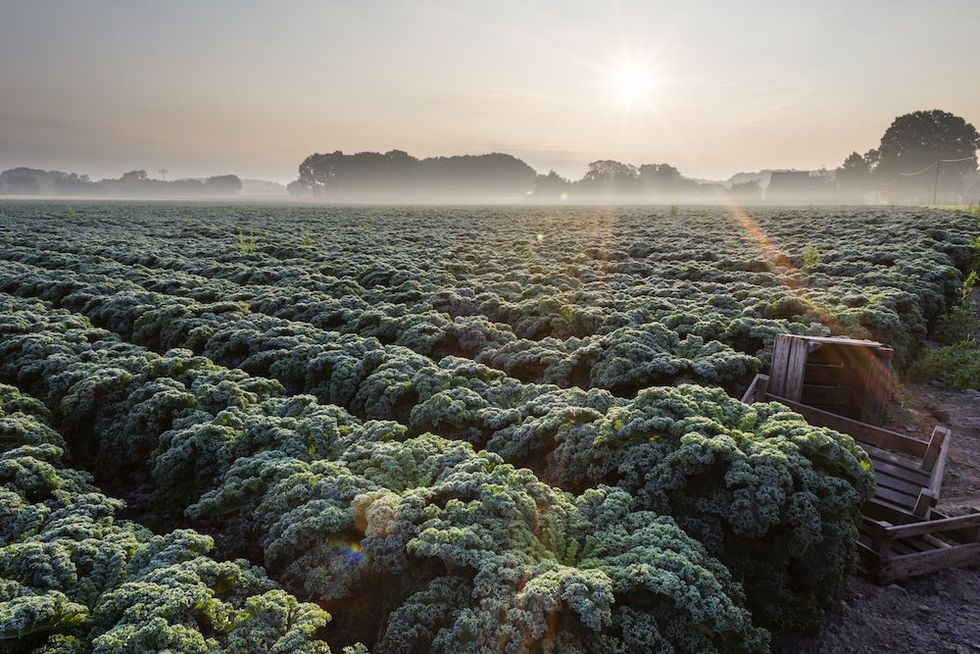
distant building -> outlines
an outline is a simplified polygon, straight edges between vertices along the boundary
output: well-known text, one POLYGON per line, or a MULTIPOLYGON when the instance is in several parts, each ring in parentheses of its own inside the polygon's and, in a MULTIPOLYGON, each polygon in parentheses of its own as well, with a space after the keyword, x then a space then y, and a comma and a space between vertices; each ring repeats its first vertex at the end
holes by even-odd
POLYGON ((772 172, 769 184, 765 193, 765 200, 769 203, 784 203, 789 204, 805 202, 806 203, 831 201, 831 186, 828 182, 828 177, 824 172, 785 170, 772 172))

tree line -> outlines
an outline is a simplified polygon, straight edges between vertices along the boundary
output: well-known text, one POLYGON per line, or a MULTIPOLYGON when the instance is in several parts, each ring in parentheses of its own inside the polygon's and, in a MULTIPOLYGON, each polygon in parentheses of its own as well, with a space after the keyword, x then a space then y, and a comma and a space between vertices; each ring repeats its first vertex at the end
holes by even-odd
MULTIPOLYGON (((311 154, 300 164, 298 178, 287 187, 293 197, 335 202, 482 202, 701 202, 848 203, 881 202, 903 204, 980 203, 977 152, 980 147, 980 132, 960 116, 939 110, 913 112, 896 118, 882 136, 879 145, 863 154, 852 152, 837 169, 812 171, 775 171, 736 175, 727 184, 691 179, 669 163, 649 163, 638 166, 609 159, 592 161, 581 179, 571 180, 552 170, 542 175, 521 159, 505 153, 417 158, 403 151, 311 154)), ((93 181, 86 175, 21 167, 0 172, 0 194, 155 197, 224 197, 237 195, 242 190, 242 181, 234 175, 168 181, 149 177, 145 170, 129 171, 120 177, 93 181)))
POLYGON ((816 202, 839 203, 884 202, 898 203, 967 202, 980 200, 980 185, 977 178, 977 151, 980 147, 980 132, 963 118, 940 110, 918 111, 897 117, 885 132, 878 147, 862 155, 854 151, 836 170, 802 171, 776 171, 728 184, 705 182, 686 177, 668 162, 637 165, 606 159, 591 162, 582 178, 569 180, 553 170, 541 175, 524 161, 504 153, 425 158, 419 159, 401 150, 347 154, 340 151, 310 155, 300 164, 298 178, 288 186, 291 196, 329 201, 526 200, 547 202, 620 200, 624 201, 717 202, 816 202))
POLYGON ((93 181, 88 176, 54 170, 48 171, 24 167, 19 167, 0 172, 0 193, 15 195, 38 195, 164 197, 230 196, 237 195, 243 186, 237 175, 222 175, 199 179, 181 179, 169 181, 149 177, 145 170, 136 170, 124 173, 120 178, 109 178, 93 181))

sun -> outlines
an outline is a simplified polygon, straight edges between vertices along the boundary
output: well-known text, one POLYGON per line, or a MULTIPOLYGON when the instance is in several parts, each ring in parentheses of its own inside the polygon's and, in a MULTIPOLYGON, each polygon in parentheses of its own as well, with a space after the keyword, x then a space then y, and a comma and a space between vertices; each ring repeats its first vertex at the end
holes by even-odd
POLYGON ((649 67, 637 62, 625 62, 618 65, 608 73, 608 82, 612 95, 619 103, 628 108, 632 108, 649 103, 654 86, 654 76, 649 67))

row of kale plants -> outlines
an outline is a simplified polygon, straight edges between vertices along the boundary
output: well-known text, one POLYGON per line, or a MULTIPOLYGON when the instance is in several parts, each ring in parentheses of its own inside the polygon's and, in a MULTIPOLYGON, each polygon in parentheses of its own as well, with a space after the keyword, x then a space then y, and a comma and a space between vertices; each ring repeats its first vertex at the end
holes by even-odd
POLYGON ((52 426, 51 414, 40 401, 20 393, 15 387, 0 384, 0 648, 11 653, 71 654, 89 652, 179 651, 187 654, 222 652, 294 652, 298 654, 329 654, 327 643, 319 638, 331 616, 317 605, 300 602, 269 579, 263 570, 243 559, 218 561, 213 555, 213 538, 184 528, 157 535, 130 521, 119 518, 124 504, 103 494, 93 485, 91 475, 66 465, 64 439, 52 426))
MULTIPOLYGON (((498 379, 495 394, 509 402, 482 414, 484 421, 494 416, 504 428, 492 432, 497 441, 484 443, 512 463, 531 466, 545 480, 578 493, 614 484, 643 509, 668 514, 728 565, 747 589, 748 604, 761 624, 800 625, 819 619, 818 606, 836 592, 852 560, 857 508, 868 494, 872 483, 866 458, 851 441, 832 432, 811 428, 797 416, 775 406, 748 407, 727 397, 722 391, 689 387, 650 389, 629 402, 603 392, 534 387, 530 398, 521 398, 529 389, 512 380, 498 379)), ((489 371, 470 363, 468 369, 437 379, 448 388, 440 397, 447 421, 437 433, 464 436, 447 419, 466 414, 465 406, 452 397, 479 397, 479 390, 494 389, 483 379, 489 371)), ((403 384, 380 369, 377 387, 399 389, 403 384)), ((167 333, 198 337, 179 325, 180 317, 162 326, 167 333)), ((289 344, 265 358, 273 362, 298 348, 289 344)), ((126 319, 140 322, 140 305, 129 305, 126 319)), ((87 304, 89 313, 105 315, 102 303, 87 304)), ((193 477, 212 481, 216 476, 209 470, 193 477)), ((162 486, 175 477, 167 473, 155 481, 162 486)), ((262 341, 260 333, 246 335, 245 342, 262 341)), ((196 489, 179 476, 178 489, 196 489)), ((417 427, 404 436, 425 437, 417 427)), ((225 458, 232 462, 243 455, 236 451, 225 458)), ((106 471, 116 468, 114 458, 106 471)), ((145 303, 142 310, 156 310, 145 303)))
MULTIPOLYGON (((190 274, 198 279, 177 279, 183 286, 200 286, 201 277, 246 286, 242 288, 205 284, 217 297, 248 301, 253 309, 331 329, 398 342, 424 354, 451 353, 475 359, 529 382, 572 350, 593 347, 593 336, 606 337, 620 329, 616 344, 643 347, 644 327, 655 322, 676 333, 674 341, 693 335, 730 346, 745 354, 766 356, 765 344, 774 331, 820 331, 821 321, 852 335, 872 335, 892 343, 903 353, 911 349, 952 296, 969 253, 970 223, 947 216, 941 230, 916 212, 866 210, 812 217, 802 211, 764 212, 756 221, 763 236, 771 234, 773 252, 746 235, 747 229, 715 209, 704 216, 616 216, 607 229, 561 217, 542 224, 546 245, 527 247, 531 216, 474 217, 486 239, 477 247, 465 248, 452 239, 475 229, 463 216, 453 223, 396 221, 390 216, 374 217, 376 239, 367 239, 350 224, 305 222, 285 215, 258 252, 240 253, 227 242, 236 225, 225 219, 200 224, 192 212, 187 226, 133 217, 146 233, 125 230, 104 218, 81 230, 71 223, 54 224, 50 234, 23 240, 24 245, 114 258, 162 278, 190 274), (331 230, 323 251, 289 245, 298 230, 317 226, 331 230), (800 249, 813 242, 819 245, 818 261, 805 264, 800 249), (458 318, 471 319, 462 329, 451 324, 458 318), (603 246, 593 243, 597 229, 603 246)), ((560 374, 548 380, 563 383, 560 374)), ((573 381, 588 386, 588 378, 573 381)))
MULTIPOLYGON (((336 615, 328 634, 331 642, 369 641, 377 652, 470 651, 621 651, 625 649, 695 651, 766 651, 769 634, 753 624, 744 593, 730 571, 670 518, 644 509, 623 489, 600 485, 576 496, 540 482, 529 470, 513 468, 498 456, 429 433, 409 438, 397 423, 359 423, 337 407, 321 406, 310 396, 288 396, 279 384, 222 367, 178 349, 160 357, 90 325, 83 318, 36 301, 0 296, 0 375, 46 401, 75 454, 87 456, 98 477, 148 469, 158 510, 175 515, 181 512, 216 535, 222 555, 260 558, 270 576, 336 615)), ((140 626, 154 631, 152 646, 199 642, 196 627, 231 651, 243 643, 234 632, 246 617, 206 596, 231 594, 257 612, 240 588, 221 577, 205 577, 189 606, 145 613, 138 599, 166 601, 154 586, 125 586, 143 583, 141 560, 117 574, 130 596, 117 601, 140 626), (217 633, 214 625, 228 625, 231 633, 217 633)), ((28 566, 2 561, 5 580, 24 567, 27 592, 67 592, 84 601, 70 584, 60 587, 35 572, 69 564, 42 546, 28 566)), ((111 597, 97 599, 91 620, 79 609, 77 629, 89 628, 97 652, 105 621, 98 616, 111 597)), ((169 569, 149 577, 155 581, 175 574, 178 594, 191 574, 169 569)), ((50 643, 59 645, 74 632, 71 624, 61 624, 50 643)), ((316 608, 297 604, 313 627, 324 617, 316 608)), ((44 514, 19 539, 45 534, 44 514)), ((175 536, 204 548, 208 540, 182 531, 175 536)), ((245 561, 208 564, 245 570, 245 561)), ((44 455, 25 452, 30 466, 44 455)), ((0 551, 16 557, 17 543, 0 551)), ((310 635, 297 619, 288 625, 310 635)), ((148 537, 161 548, 168 537, 148 537)), ((85 569, 84 553, 75 557, 85 569)), ((250 588, 266 589, 249 579, 250 588)))

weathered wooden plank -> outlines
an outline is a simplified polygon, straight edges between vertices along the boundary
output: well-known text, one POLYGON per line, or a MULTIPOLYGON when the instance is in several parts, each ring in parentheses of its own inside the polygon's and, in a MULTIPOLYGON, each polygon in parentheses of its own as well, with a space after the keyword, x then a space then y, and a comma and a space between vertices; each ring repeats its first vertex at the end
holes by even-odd
POLYGON ((857 345, 867 347, 869 346, 882 349, 892 349, 875 341, 838 336, 821 337, 819 336, 807 336, 806 339, 815 343, 832 344, 838 345, 842 344, 847 345, 857 345))
POLYGON ((867 394, 861 408, 861 420, 876 425, 881 425, 885 405, 890 391, 891 372, 890 367, 891 356, 884 357, 882 352, 878 351, 873 353, 870 364, 867 394))
MULTIPOLYGON (((920 538, 925 542, 931 545, 933 549, 940 549, 953 546, 955 545, 945 541, 944 541, 931 534, 923 534, 920 538)), ((944 533, 944 538, 946 535, 944 533)))
POLYGON ((907 538, 898 541, 908 548, 913 552, 925 552, 948 548, 949 545, 927 535, 907 538), (931 541, 926 540, 927 537, 932 538, 931 541), (932 541, 935 541, 935 545, 932 541))
MULTIPOLYGON (((906 465, 896 465, 879 457, 872 453, 869 453, 874 469, 877 474, 885 474, 903 480, 920 488, 927 488, 930 483, 930 476, 922 470, 911 461, 913 468, 906 465)), ((891 454, 883 451, 878 451, 887 454, 891 454)))
POLYGON ((769 375, 757 374, 743 395, 741 401, 748 404, 765 401, 765 396, 768 388, 769 380, 769 375))
MULTIPOLYGON (((861 510, 863 519, 869 521, 883 521, 896 524, 909 524, 922 522, 923 518, 912 513, 910 509, 894 504, 879 497, 874 497, 864 504, 861 510)), ((930 515, 934 515, 933 511, 930 515)))
POLYGON ((816 408, 831 413, 839 413, 845 408, 840 405, 831 405, 824 404, 820 405, 812 405, 816 408))
MULTIPOLYGON (((920 478, 924 480, 920 483, 924 487, 928 487, 931 479, 931 474, 921 468, 921 461, 915 458, 875 447, 858 440, 858 444, 862 447, 872 460, 873 463, 877 461, 881 463, 888 464, 897 469, 902 469, 914 474, 912 474, 907 477, 909 481, 917 483, 920 478)), ((901 476, 901 474, 896 472, 895 474, 901 476)))
POLYGON ((907 542, 903 540, 896 540, 891 543, 890 552, 892 556, 902 556, 919 553, 921 550, 916 549, 907 542))
POLYGON ((882 487, 876 487, 874 496, 885 500, 914 512, 916 506, 918 501, 918 495, 912 495, 900 492, 890 489, 882 487))
POLYGON ((932 433, 925 452, 923 455, 923 469, 928 470, 932 470, 946 446, 946 441, 949 431, 942 427, 936 426, 932 433))
POLYGON ((787 369, 792 341, 792 336, 784 334, 777 334, 774 343, 773 357, 770 371, 769 392, 778 395, 785 395, 787 369))
MULTIPOLYGON (((864 543, 881 557, 880 550, 888 540, 888 549, 891 555, 901 555, 933 550, 938 548, 928 542, 922 537, 913 537, 906 539, 888 539, 887 529, 873 523, 863 523, 859 528, 859 541, 864 543)), ((942 547, 949 547, 944 542, 942 547)))
POLYGON ((917 497, 924 488, 921 484, 916 484, 884 472, 877 472, 875 478, 877 486, 887 488, 913 496, 917 497))
POLYGON ((936 505, 938 499, 927 489, 923 489, 919 495, 912 510, 915 515, 920 516, 924 518, 928 517, 929 512, 932 507, 936 505))
POLYGON ((804 338, 795 338, 792 342, 788 361, 785 388, 785 397, 794 401, 800 401, 802 397, 803 384, 804 380, 806 360, 809 353, 809 344, 804 338))
MULTIPOLYGON (((957 542, 966 543, 980 542, 980 525, 974 525, 967 523, 966 526, 958 527, 955 529, 944 531, 944 537, 948 538, 957 542)), ((934 520, 945 520, 951 518, 961 518, 964 516, 950 516, 933 510, 929 516, 934 520)), ((971 513, 965 515, 971 516, 980 515, 980 510, 974 509, 971 513)))
POLYGON ((929 443, 914 438, 842 416, 810 407, 801 403, 779 396, 770 390, 768 396, 773 400, 784 404, 794 411, 801 414, 812 424, 828 427, 848 434, 862 442, 877 447, 891 450, 921 458, 924 454, 929 443))
POLYGON ((876 575, 878 583, 885 583, 898 579, 925 574, 952 567, 968 566, 980 563, 980 543, 964 545, 931 551, 888 558, 880 561, 876 575))
POLYGON ((927 534, 933 534, 951 531, 957 531, 980 526, 980 513, 933 520, 925 520, 909 524, 887 526, 885 530, 889 538, 898 539, 927 534))
POLYGON ((849 399, 850 391, 842 386, 809 384, 804 382, 801 395, 801 402, 806 405, 813 406, 818 408, 822 405, 827 406, 846 406, 849 399))
POLYGON ((808 358, 808 364, 815 365, 833 366, 838 368, 837 373, 842 376, 846 374, 851 366, 852 368, 852 362, 845 355, 846 350, 833 345, 829 345, 818 350, 813 351, 808 358))
MULTIPOLYGON (((950 431, 941 427, 936 427, 934 431, 934 435, 942 434, 942 441, 940 445, 940 452, 931 471, 932 479, 929 488, 932 493, 938 498, 940 496, 951 443, 950 442, 950 431)), ((927 452, 926 462, 928 460, 929 452, 927 452)))

